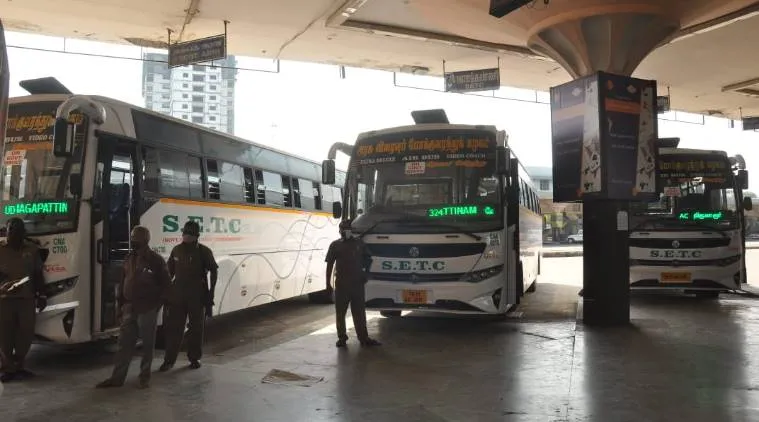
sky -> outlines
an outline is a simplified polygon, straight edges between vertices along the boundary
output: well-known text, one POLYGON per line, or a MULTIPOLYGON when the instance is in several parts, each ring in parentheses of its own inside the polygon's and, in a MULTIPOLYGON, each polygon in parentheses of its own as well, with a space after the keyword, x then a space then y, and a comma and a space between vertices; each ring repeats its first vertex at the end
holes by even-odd
MULTIPOLYGON (((296 62, 280 62, 280 73, 271 73, 277 68, 271 60, 237 56, 239 67, 258 70, 239 70, 235 98, 235 135, 317 161, 324 159, 330 146, 337 141, 352 143, 360 132, 413 123, 409 112, 420 109, 444 108, 453 123, 494 125, 508 132, 510 145, 525 166, 551 166, 550 112, 547 93, 503 87, 495 92, 489 91, 474 96, 440 92, 444 85, 441 78, 397 74, 395 84, 392 72, 347 68, 342 80, 338 66, 296 62)), ((143 50, 138 47, 8 32, 6 36, 11 74, 11 96, 27 95, 18 83, 26 79, 53 76, 75 93, 103 95, 144 107, 141 87, 143 50), (96 57, 92 55, 116 56, 120 58, 96 57), (83 54, 64 54, 63 50, 83 54)), ((759 132, 743 131, 738 121, 733 129, 729 127, 729 120, 690 114, 673 112, 660 116, 659 137, 681 137, 680 147, 725 150, 729 155, 742 154, 749 170, 751 189, 759 183, 759 170, 751 172, 753 162, 759 163, 759 132)), ((341 168, 346 162, 337 161, 341 168)))

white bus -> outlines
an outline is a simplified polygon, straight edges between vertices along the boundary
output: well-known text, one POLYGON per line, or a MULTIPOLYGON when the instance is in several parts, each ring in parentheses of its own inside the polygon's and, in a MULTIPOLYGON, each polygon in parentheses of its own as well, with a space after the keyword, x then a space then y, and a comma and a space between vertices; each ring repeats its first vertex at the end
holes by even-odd
POLYGON ((632 214, 630 240, 630 283, 632 289, 669 289, 682 290, 706 297, 717 297, 721 291, 739 290, 745 282, 745 252, 744 211, 752 208, 751 199, 743 197, 743 189, 748 189, 748 175, 742 158, 729 158, 725 152, 676 148, 660 148, 658 172, 662 193, 659 201, 638 205, 632 214))
POLYGON ((540 254, 542 246, 542 222, 539 199, 525 170, 506 146, 506 136, 494 127, 449 124, 442 109, 412 112, 417 125, 360 133, 354 146, 335 144, 323 165, 323 184, 333 181, 335 153, 339 150, 350 156, 343 203, 334 203, 334 217, 351 221, 353 232, 359 234, 367 245, 372 261, 366 286, 366 306, 386 316, 400 316, 402 310, 420 310, 472 314, 503 314, 520 301, 525 292, 534 290, 540 267, 540 254))
POLYGON ((39 342, 81 343, 116 335, 116 287, 122 276, 122 264, 129 250, 130 229, 140 223, 151 231, 151 247, 167 259, 172 247, 181 242, 181 226, 190 219, 200 222, 202 229, 201 241, 213 250, 220 267, 215 294, 215 316, 279 300, 309 294, 318 298, 326 288, 324 259, 329 244, 338 237, 337 220, 332 218, 332 203, 341 199, 342 172, 335 187, 320 184, 320 164, 112 99, 54 94, 37 94, 11 99, 0 181, 0 224, 12 217, 23 218, 30 238, 40 244, 47 253, 44 269, 49 306, 38 315, 36 333, 39 342))

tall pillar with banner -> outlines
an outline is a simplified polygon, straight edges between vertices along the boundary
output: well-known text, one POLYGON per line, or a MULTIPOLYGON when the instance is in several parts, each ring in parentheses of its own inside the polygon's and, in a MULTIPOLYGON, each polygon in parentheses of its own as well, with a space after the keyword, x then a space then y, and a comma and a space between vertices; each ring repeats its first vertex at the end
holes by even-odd
POLYGON ((629 7, 612 14, 595 13, 591 7, 562 15, 563 19, 537 22, 527 43, 533 50, 557 60, 575 80, 551 89, 554 202, 583 202, 583 323, 593 325, 625 325, 630 321, 629 250, 629 213, 631 201, 653 200, 657 191, 656 169, 657 147, 656 82, 629 77, 641 61, 655 48, 677 31, 679 22, 666 7, 629 7))
MULTIPOLYGON (((9 92, 9 82, 10 76, 6 41, 2 22, 0 19, 0 132, 2 144, 4 144, 7 120, 9 92)), ((5 153, 4 148, 0 148, 2 151, 3 157, 5 153)))

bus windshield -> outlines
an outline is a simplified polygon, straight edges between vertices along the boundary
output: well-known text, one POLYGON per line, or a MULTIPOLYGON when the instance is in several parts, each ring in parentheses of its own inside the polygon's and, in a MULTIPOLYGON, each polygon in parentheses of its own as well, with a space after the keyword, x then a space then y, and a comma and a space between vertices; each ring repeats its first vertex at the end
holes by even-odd
POLYGON ((635 214, 639 217, 645 217, 646 224, 652 228, 660 226, 707 227, 712 228, 733 229, 739 226, 739 206, 731 172, 727 170, 720 174, 714 172, 707 177, 700 175, 693 177, 689 177, 688 172, 683 172, 676 178, 670 179, 662 178, 662 193, 659 200, 638 205, 635 214))
MULTIPOLYGON (((59 103, 55 102, 33 103, 12 104, 9 109, 9 115, 3 154, 4 159, 0 171, 0 223, 3 227, 9 218, 20 217, 25 223, 28 235, 39 235, 75 231, 78 214, 78 199, 74 193, 81 192, 81 177, 72 177, 72 175, 81 175, 81 165, 83 156, 84 136, 80 135, 76 138, 72 157, 63 158, 53 156, 53 130, 55 110, 59 103), (71 186, 72 181, 79 186, 71 186)), ((77 126, 77 133, 86 133, 82 130, 85 125, 81 124, 77 126)), ((73 119, 82 118, 74 115, 73 119)))
MULTIPOLYGON (((481 138, 449 136, 442 139, 453 142, 460 139, 458 146, 445 146, 444 142, 416 146, 425 151, 414 154, 408 152, 409 147, 419 136, 411 137, 404 155, 376 158, 370 160, 354 157, 349 173, 349 189, 350 215, 357 230, 362 231, 372 227, 378 232, 409 232, 422 233, 449 232, 458 228, 465 231, 487 231, 497 229, 502 220, 501 187, 495 172, 495 143, 486 140, 479 148, 469 148, 468 140, 481 138), (436 148, 450 151, 435 151, 436 148)), ((363 144, 359 143, 358 152, 363 144)))

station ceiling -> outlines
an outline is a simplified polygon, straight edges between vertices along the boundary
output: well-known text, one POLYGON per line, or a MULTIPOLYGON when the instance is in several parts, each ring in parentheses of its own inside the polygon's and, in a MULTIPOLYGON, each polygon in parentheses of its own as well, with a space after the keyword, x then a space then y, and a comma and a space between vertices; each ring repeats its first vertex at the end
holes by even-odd
POLYGON ((487 14, 490 0, 116 0, 5 0, 0 3, 0 13, 7 30, 166 49, 167 29, 172 30, 172 41, 185 41, 223 33, 224 21, 228 21, 228 53, 237 55, 307 61, 441 76, 444 62, 446 71, 468 70, 500 66, 502 85, 545 91, 570 79, 569 74, 556 62, 527 49, 527 40, 536 29, 558 16, 648 2, 648 7, 662 7, 679 20, 682 29, 643 61, 633 76, 658 80, 660 95, 670 89, 672 109, 733 118, 759 115, 759 59, 754 46, 759 39, 759 2, 752 0, 659 0, 655 2, 640 0, 538 0, 500 20, 487 14))

